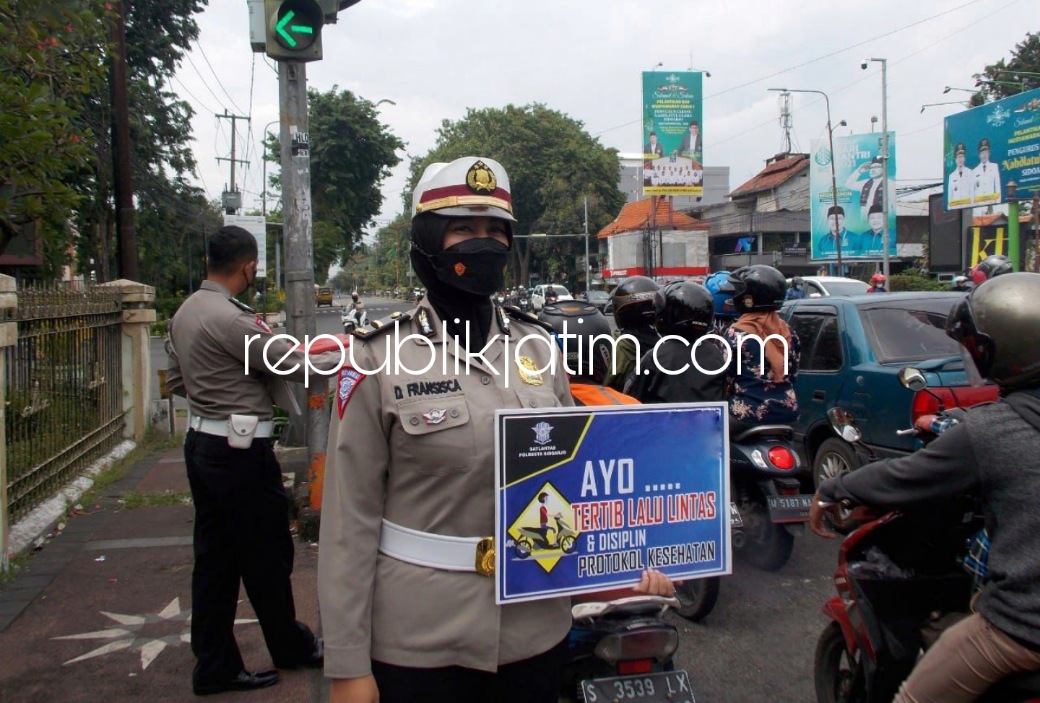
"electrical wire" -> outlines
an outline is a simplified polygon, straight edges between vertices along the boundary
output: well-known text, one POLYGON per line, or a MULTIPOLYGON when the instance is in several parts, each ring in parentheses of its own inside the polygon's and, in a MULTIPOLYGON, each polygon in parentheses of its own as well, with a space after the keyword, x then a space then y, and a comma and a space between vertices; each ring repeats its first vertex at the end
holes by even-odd
POLYGON ((196 39, 195 43, 210 71, 216 80, 219 86, 237 112, 241 113, 242 111, 235 102, 228 92, 213 68, 200 42, 196 39))
MULTIPOLYGON (((789 67, 703 97, 702 102, 761 82, 820 61, 849 51, 853 49, 890 36, 943 16, 976 4, 983 0, 972 0, 960 5, 870 38, 789 67)), ((642 122, 641 118, 600 131, 592 136, 598 137, 608 132, 642 122)))
POLYGON ((192 60, 190 53, 185 53, 184 55, 188 62, 194 70, 206 88, 225 112, 229 111, 222 101, 216 94, 192 60))
POLYGON ((215 113, 216 111, 211 108, 195 96, 175 74, 172 78, 177 81, 181 88, 200 107, 204 108, 204 111, 210 113, 215 113))

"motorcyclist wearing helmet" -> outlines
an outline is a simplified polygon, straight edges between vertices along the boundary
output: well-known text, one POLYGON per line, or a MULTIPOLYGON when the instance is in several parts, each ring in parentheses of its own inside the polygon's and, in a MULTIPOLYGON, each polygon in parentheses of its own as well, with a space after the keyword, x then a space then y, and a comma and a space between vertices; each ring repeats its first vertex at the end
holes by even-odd
POLYGON ((957 292, 966 292, 970 291, 975 287, 973 281, 967 276, 961 275, 954 278, 951 284, 951 290, 957 292))
POLYGON ((972 269, 972 277, 974 285, 978 286, 988 280, 1001 275, 1014 272, 1010 260, 1004 255, 998 254, 989 256, 972 269))
POLYGON ((973 605, 973 614, 947 630, 918 663, 893 702, 973 701, 998 680, 1014 672, 1040 670, 1040 514, 1033 502, 1040 489, 1036 458, 1040 453, 1040 307, 1040 274, 1011 272, 976 288, 952 309, 945 332, 964 347, 965 365, 999 386, 1004 401, 968 409, 961 422, 949 428, 922 450, 900 458, 876 462, 820 483, 809 517, 815 533, 833 537, 823 526, 823 517, 841 502, 866 505, 883 510, 919 508, 929 509, 954 495, 970 494, 981 497, 986 530, 991 541, 988 559, 989 578, 973 605))
POLYGON ((578 406, 638 404, 638 400, 602 384, 610 371, 613 344, 610 326, 605 316, 593 305, 575 300, 544 306, 538 319, 553 326, 554 335, 564 354, 565 369, 570 379, 572 396, 578 406))
POLYGON ((886 282, 887 280, 884 274, 880 272, 875 272, 870 279, 870 286, 867 290, 867 293, 887 293, 886 282))
POLYGON ((640 365, 644 372, 640 375, 633 374, 626 385, 626 392, 644 403, 726 401, 728 381, 724 369, 726 361, 717 340, 706 339, 698 343, 704 336, 712 332, 714 317, 714 301, 712 295, 704 286, 693 283, 679 282, 668 284, 657 291, 654 298, 655 326, 662 337, 655 348, 645 352, 640 365))
POLYGON ((358 291, 356 290, 351 293, 351 306, 349 311, 356 311, 359 318, 365 306, 359 295, 358 291))
POLYGON ((785 300, 795 300, 807 297, 804 281, 801 277, 794 277, 785 295, 785 300))
POLYGON ((720 288, 730 294, 740 316, 726 331, 725 336, 733 354, 726 373, 732 381, 730 397, 730 431, 739 431, 758 424, 791 424, 797 419, 798 405, 794 387, 800 349, 798 337, 777 312, 784 300, 787 288, 785 276, 775 268, 765 265, 753 265, 738 269, 730 274, 727 283, 720 288))
POLYGON ((632 276, 622 281, 612 294, 615 322, 617 326, 617 341, 615 354, 610 371, 603 384, 622 391, 629 374, 634 371, 643 354, 657 342, 659 335, 653 325, 654 317, 653 301, 655 293, 660 287, 654 280, 643 276, 632 276))
POLYGON ((713 327, 715 333, 721 335, 738 316, 731 295, 720 290, 720 286, 728 282, 729 271, 719 271, 709 275, 705 280, 704 286, 713 295, 715 319, 713 327))

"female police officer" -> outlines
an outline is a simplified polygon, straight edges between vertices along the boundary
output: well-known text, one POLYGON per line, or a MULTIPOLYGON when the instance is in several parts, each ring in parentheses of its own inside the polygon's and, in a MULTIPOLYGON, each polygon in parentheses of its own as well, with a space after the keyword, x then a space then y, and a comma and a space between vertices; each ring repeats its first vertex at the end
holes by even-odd
MULTIPOLYGON (((493 426, 495 408, 544 408, 573 405, 565 373, 541 372, 559 352, 553 343, 528 343, 513 352, 520 339, 532 334, 549 341, 534 319, 494 306, 489 296, 501 289, 511 241, 513 217, 508 177, 501 165, 491 159, 470 157, 427 167, 413 194, 411 263, 429 293, 417 309, 376 323, 374 331, 361 331, 353 342, 352 361, 338 376, 323 500, 318 587, 325 638, 325 673, 333 680, 331 701, 352 703, 473 700, 533 702, 557 700, 557 672, 566 655, 566 638, 571 622, 568 600, 559 598, 497 607, 484 538, 494 533, 493 426)), ((642 591, 673 593, 672 585, 657 573, 643 575, 642 591)))

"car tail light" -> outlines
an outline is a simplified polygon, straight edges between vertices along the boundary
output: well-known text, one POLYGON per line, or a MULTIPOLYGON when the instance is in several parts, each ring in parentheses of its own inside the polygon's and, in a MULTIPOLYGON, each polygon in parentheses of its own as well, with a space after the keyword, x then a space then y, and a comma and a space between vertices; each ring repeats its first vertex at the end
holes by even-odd
POLYGON ((787 448, 782 446, 774 445, 768 451, 768 456, 771 463, 778 468, 782 470, 791 470, 798 464, 793 453, 787 448))
POLYGON ((997 401, 999 390, 997 386, 991 385, 985 385, 976 387, 959 387, 953 388, 941 387, 933 388, 915 393, 913 400, 911 420, 914 424, 921 415, 934 414, 939 411, 939 403, 936 396, 942 399, 943 406, 947 409, 955 407, 970 407, 981 403, 997 401))
POLYGON ((596 646, 594 652, 597 657, 611 664, 615 664, 620 661, 649 659, 663 661, 672 656, 678 647, 678 632, 672 627, 654 627, 606 635, 596 646))
POLYGON ((653 660, 647 659, 642 660, 620 661, 617 665, 617 674, 622 676, 644 674, 652 672, 653 668, 653 660))

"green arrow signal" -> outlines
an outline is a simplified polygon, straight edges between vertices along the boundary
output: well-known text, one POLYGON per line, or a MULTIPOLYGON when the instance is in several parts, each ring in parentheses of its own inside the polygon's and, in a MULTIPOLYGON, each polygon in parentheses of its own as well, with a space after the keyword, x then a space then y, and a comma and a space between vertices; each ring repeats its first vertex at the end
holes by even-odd
POLYGON ((294 24, 289 26, 286 32, 286 26, 295 16, 295 11, 289 10, 278 22, 276 26, 276 31, 283 39, 286 44, 291 48, 297 48, 297 41, 291 36, 290 32, 313 35, 314 31, 312 27, 305 25, 300 25, 294 24))

